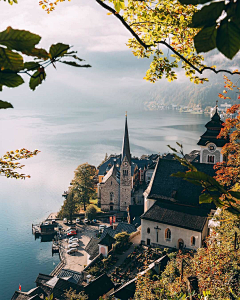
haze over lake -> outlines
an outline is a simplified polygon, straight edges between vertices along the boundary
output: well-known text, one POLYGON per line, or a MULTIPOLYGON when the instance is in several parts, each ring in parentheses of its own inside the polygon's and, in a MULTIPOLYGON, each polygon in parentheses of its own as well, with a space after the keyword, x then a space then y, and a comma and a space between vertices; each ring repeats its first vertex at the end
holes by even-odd
POLYGON ((80 106, 76 104, 70 107, 49 109, 34 108, 30 109, 18 109, 1 111, 1 120, 0 131, 1 137, 0 154, 23 147, 31 150, 38 149, 42 152, 37 156, 23 162, 27 166, 22 170, 26 174, 31 174, 32 178, 22 181, 1 177, 0 186, 1 190, 0 209, 1 213, 0 224, 1 231, 0 240, 1 245, 0 252, 1 261, 0 278, 0 291, 1 299, 9 300, 20 282, 23 291, 27 291, 34 286, 34 281, 39 273, 50 273, 59 260, 56 254, 52 259, 51 252, 51 243, 40 243, 31 233, 31 224, 42 220, 52 212, 58 211, 63 201, 62 192, 67 189, 76 167, 82 163, 87 162, 97 166, 102 160, 106 154, 120 153, 124 128, 125 110, 128 110, 128 121, 131 151, 132 155, 139 156, 143 154, 163 153, 168 151, 167 144, 175 146, 176 141, 184 144, 185 153, 198 148, 196 144, 200 136, 205 131, 204 126, 210 117, 202 115, 183 114, 173 111, 147 111, 136 109, 129 105, 118 109, 103 107, 80 106))

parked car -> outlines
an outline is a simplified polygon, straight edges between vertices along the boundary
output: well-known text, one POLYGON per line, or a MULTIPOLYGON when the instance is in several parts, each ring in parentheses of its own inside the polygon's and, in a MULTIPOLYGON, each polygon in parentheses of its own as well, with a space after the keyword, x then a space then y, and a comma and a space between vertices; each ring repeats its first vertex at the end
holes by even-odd
POLYGON ((86 218, 85 217, 84 222, 85 224, 89 224, 89 220, 86 218))
POLYGON ((74 235, 73 237, 69 239, 68 243, 72 243, 77 242, 80 240, 78 238, 74 238, 74 235))
POLYGON ((100 225, 99 226, 99 233, 101 233, 105 230, 104 229, 108 227, 107 225, 102 224, 100 225))
POLYGON ((52 224, 56 224, 57 223, 55 219, 53 219, 52 222, 52 224))
POLYGON ((67 232, 67 236, 73 236, 77 234, 78 233, 74 230, 67 232))
POLYGON ((67 224, 68 223, 67 218, 64 218, 63 221, 64 224, 67 224))
POLYGON ((81 221, 78 217, 76 220, 76 223, 80 224, 81 221))
POLYGON ((74 248, 79 247, 79 244, 77 243, 71 243, 73 244, 69 244, 68 246, 69 250, 70 248, 74 248))
POLYGON ((77 248, 72 248, 68 250, 67 249, 67 254, 69 254, 69 255, 77 252, 78 251, 77 248))
POLYGON ((49 225, 49 222, 44 222, 44 225, 49 225))

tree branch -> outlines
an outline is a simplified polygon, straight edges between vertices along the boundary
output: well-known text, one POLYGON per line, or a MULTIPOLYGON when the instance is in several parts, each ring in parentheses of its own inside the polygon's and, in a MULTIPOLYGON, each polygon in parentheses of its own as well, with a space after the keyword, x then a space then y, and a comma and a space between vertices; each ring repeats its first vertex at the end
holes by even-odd
POLYGON ((158 44, 162 44, 166 46, 168 48, 175 54, 183 61, 198 73, 203 74, 204 71, 207 70, 213 71, 215 74, 222 73, 222 72, 227 73, 231 75, 235 75, 236 74, 240 75, 240 72, 232 72, 228 70, 223 69, 217 70, 216 69, 211 67, 207 67, 199 68, 195 66, 182 55, 177 51, 169 44, 165 41, 161 41, 157 42, 154 44, 146 44, 131 27, 124 19, 124 18, 111 7, 105 3, 100 0, 95 0, 97 3, 105 9, 112 13, 116 18, 120 20, 120 21, 124 26, 133 36, 145 50, 147 50, 152 47, 155 47, 157 43, 158 44))

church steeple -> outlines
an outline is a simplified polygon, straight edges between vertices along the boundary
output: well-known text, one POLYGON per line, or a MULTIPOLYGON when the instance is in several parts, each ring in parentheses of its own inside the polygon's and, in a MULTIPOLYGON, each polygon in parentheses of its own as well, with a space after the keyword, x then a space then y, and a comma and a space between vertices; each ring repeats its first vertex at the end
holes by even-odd
POLYGON ((126 111, 125 128, 123 140, 122 151, 122 162, 125 157, 126 157, 129 163, 130 165, 131 163, 131 159, 130 148, 129 139, 128 130, 127 117, 127 113, 126 111))
POLYGON ((214 114, 211 119, 205 126, 207 129, 205 133, 201 136, 199 141, 197 144, 201 147, 200 154, 200 163, 209 163, 214 164, 218 162, 222 162, 224 158, 221 152, 222 147, 227 143, 228 143, 229 139, 221 137, 222 138, 217 138, 220 132, 223 127, 223 120, 222 122, 218 113, 217 106, 216 104, 216 110, 214 114))
POLYGON ((202 135, 198 143, 197 144, 201 146, 205 146, 209 143, 213 143, 218 147, 223 147, 228 141, 227 139, 223 138, 217 139, 217 137, 219 134, 223 126, 223 121, 221 121, 220 117, 217 110, 217 104, 216 106, 216 110, 214 114, 211 119, 205 126, 207 128, 206 132, 202 135))

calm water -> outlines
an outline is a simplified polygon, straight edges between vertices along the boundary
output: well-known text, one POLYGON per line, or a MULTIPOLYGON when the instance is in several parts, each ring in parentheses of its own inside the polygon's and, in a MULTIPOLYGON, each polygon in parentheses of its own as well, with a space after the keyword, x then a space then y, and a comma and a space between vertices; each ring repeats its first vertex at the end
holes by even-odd
MULTIPOLYGON (((35 241, 31 233, 31 224, 40 221, 51 213, 58 210, 63 201, 61 197, 62 192, 67 189, 75 168, 80 164, 86 162, 97 165, 101 162, 106 153, 120 153, 122 141, 125 111, 120 109, 92 108, 81 108, 73 106, 69 108, 54 110, 17 109, 1 111, 0 132, 1 139, 0 150, 1 155, 7 151, 24 147, 32 150, 40 148, 41 152, 38 156, 25 161, 24 173, 31 174, 32 178, 24 181, 12 180, 2 177, 0 181, 1 196, 0 201, 0 286, 0 300, 9 300, 20 283, 24 292, 35 286, 34 281, 39 273, 50 273, 59 260, 57 256, 51 257, 51 243, 41 243, 39 239, 35 241)), ((148 154, 168 151, 167 144, 175 145, 175 140, 183 143, 186 152, 197 148, 196 144, 200 136, 204 131, 204 124, 208 121, 208 117, 201 115, 182 114, 171 111, 140 111, 134 112, 129 109, 128 118, 130 141, 132 155, 139 156, 143 154, 148 154)))

